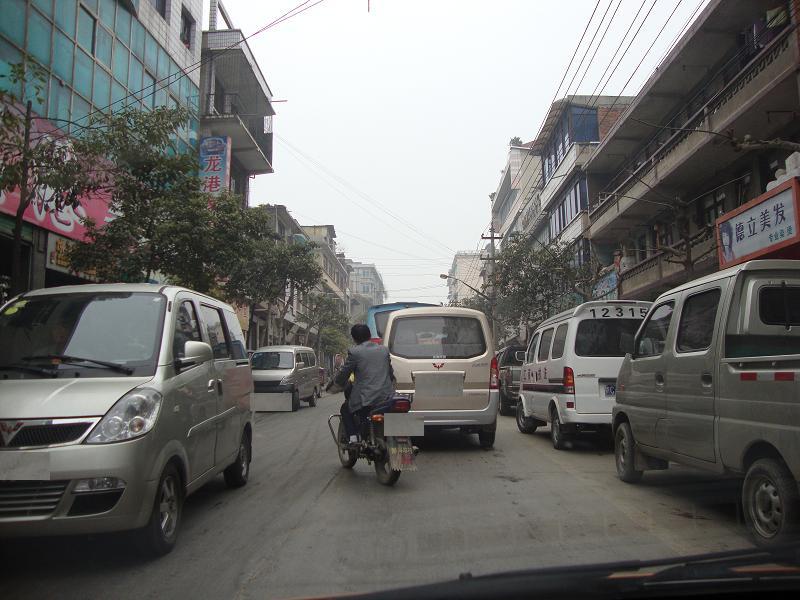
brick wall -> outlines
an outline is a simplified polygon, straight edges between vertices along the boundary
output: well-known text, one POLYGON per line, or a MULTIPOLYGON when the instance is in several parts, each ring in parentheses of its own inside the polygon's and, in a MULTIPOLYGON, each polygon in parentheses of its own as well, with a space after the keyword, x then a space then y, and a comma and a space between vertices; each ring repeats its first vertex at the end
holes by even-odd
POLYGON ((611 106, 609 107, 599 106, 598 110, 599 141, 603 141, 608 133, 627 108, 627 105, 623 106, 611 106))

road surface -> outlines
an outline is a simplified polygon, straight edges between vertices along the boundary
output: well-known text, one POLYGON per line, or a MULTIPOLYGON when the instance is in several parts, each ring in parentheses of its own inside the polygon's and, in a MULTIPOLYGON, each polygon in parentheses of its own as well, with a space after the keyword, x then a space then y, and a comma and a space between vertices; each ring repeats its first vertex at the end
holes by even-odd
POLYGON ((305 406, 297 413, 258 414, 256 420, 251 480, 245 488, 228 491, 220 477, 187 500, 178 547, 168 556, 151 562, 138 557, 123 536, 2 541, 0 553, 4 598, 281 598, 365 591, 453 578, 467 571, 477 574, 530 567, 693 554, 750 546, 735 501, 739 483, 684 468, 648 473, 639 485, 626 485, 616 478, 610 444, 596 440, 580 442, 571 451, 553 451, 545 428, 533 435, 519 434, 512 417, 500 417, 495 449, 480 450, 476 437, 447 431, 425 439, 418 460, 419 472, 403 474, 394 489, 378 485, 371 467, 361 460, 352 471, 341 468, 325 421, 343 400, 341 395, 322 398, 314 409, 305 406))

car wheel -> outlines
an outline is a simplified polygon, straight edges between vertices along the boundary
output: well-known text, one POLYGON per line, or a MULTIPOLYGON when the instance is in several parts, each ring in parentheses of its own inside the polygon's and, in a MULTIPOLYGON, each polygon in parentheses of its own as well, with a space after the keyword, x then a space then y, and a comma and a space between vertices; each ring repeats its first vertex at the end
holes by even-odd
POLYGON ((517 403, 515 412, 516 416, 516 422, 518 429, 521 433, 530 434, 534 433, 539 425, 539 421, 538 421, 532 417, 526 417, 524 414, 524 410, 521 398, 517 403))
POLYGON ((184 495, 183 484, 177 468, 173 463, 169 463, 165 467, 161 475, 156 491, 150 518, 146 526, 137 532, 137 545, 144 554, 155 557, 165 555, 172 551, 177 540, 182 514, 184 495))
POLYGON ((243 487, 248 482, 252 455, 251 448, 251 444, 249 432, 245 431, 243 433, 236 459, 233 463, 226 468, 224 472, 224 479, 227 486, 233 488, 243 487))
POLYGON ((311 396, 308 400, 308 403, 310 407, 315 407, 317 404, 317 398, 319 397, 317 388, 315 387, 313 392, 311 396))
POLYGON ((494 427, 490 429, 482 430, 478 432, 479 442, 481 448, 488 449, 492 448, 495 442, 496 434, 496 422, 494 427))
POLYGON ((617 427, 614 438, 615 458, 615 463, 618 476, 623 482, 630 483, 638 482, 642 477, 643 471, 635 469, 635 443, 630 425, 626 420, 617 427))
POLYGON ((555 408, 551 408, 551 415, 550 436, 553 447, 557 450, 562 450, 566 448, 566 436, 563 429, 558 412, 555 408))
POLYGON ((300 406, 300 398, 299 393, 296 389, 292 394, 292 412, 295 412, 299 410, 300 406))
POLYGON ((800 532, 800 497, 796 481, 786 467, 776 459, 764 458, 753 463, 746 473, 742 493, 742 501, 746 523, 757 544, 764 546, 770 546, 795 540, 800 532))

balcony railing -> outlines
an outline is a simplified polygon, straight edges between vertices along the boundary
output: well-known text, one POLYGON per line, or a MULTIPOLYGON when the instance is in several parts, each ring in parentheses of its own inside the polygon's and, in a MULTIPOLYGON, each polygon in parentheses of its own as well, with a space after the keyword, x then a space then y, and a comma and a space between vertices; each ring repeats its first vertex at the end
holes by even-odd
POLYGON ((221 94, 206 94, 206 116, 236 116, 255 141, 268 160, 272 162, 272 117, 250 113, 247 106, 243 103, 239 93, 225 93, 221 94))
MULTIPOLYGON (((705 88, 721 88, 712 97, 699 108, 695 109, 692 103, 684 105, 674 118, 665 125, 611 180, 599 194, 590 211, 593 221, 614 204, 613 200, 620 195, 624 195, 629 188, 668 156, 686 139, 697 134, 710 135, 702 131, 712 130, 711 118, 723 116, 730 102, 749 89, 754 93, 763 88, 763 81, 758 77, 770 66, 790 51, 790 34, 795 28, 787 28, 774 39, 730 80, 726 82, 728 75, 727 71, 718 73, 706 84, 705 88), (691 115, 682 121, 681 117, 687 114, 691 115)), ((718 121, 723 122, 724 118, 717 118, 718 121)))

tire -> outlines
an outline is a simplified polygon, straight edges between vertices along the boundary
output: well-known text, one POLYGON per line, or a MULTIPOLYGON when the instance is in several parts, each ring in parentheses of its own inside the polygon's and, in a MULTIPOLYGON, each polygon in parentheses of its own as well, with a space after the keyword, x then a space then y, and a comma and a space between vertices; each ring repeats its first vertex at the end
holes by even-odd
POLYGON ((555 450, 562 450, 566 449, 566 436, 563 429, 558 412, 555 408, 552 408, 550 415, 551 419, 550 432, 551 442, 555 450))
POLYGON ((300 398, 299 393, 296 389, 292 394, 292 403, 291 407, 293 413, 299 410, 300 406, 300 398))
POLYGON ((309 407, 315 407, 317 404, 318 392, 316 386, 311 396, 309 397, 308 402, 309 407))
POLYGON ((386 486, 393 486, 398 480, 401 474, 401 471, 392 470, 389 465, 388 457, 385 457, 374 461, 374 466, 378 482, 386 486))
POLYGON ((356 453, 342 448, 342 443, 347 443, 348 438, 345 431, 344 424, 340 419, 338 430, 338 438, 340 443, 337 445, 339 458, 342 465, 345 468, 352 469, 356 462, 358 457, 356 453))
POLYGON ((618 476, 623 482, 630 483, 635 483, 641 480, 644 471, 635 469, 635 443, 630 425, 627 421, 623 421, 616 429, 614 437, 615 463, 618 476))
POLYGON ((157 487, 150 518, 146 526, 136 532, 136 542, 141 552, 150 557, 157 557, 165 555, 172 551, 177 540, 182 513, 184 494, 184 486, 177 468, 173 463, 168 463, 163 470, 157 487))
POLYGON ((484 449, 489 449, 493 447, 495 442, 496 434, 496 421, 493 429, 481 430, 478 434, 480 447, 484 449))
POLYGON ((247 484, 249 477, 252 455, 251 442, 249 432, 243 432, 238 452, 235 461, 224 470, 223 474, 226 485, 231 488, 237 488, 242 487, 247 484))
POLYGON ((522 400, 519 400, 517 404, 515 413, 516 417, 516 422, 518 429, 521 433, 528 434, 534 433, 540 422, 532 417, 524 417, 524 410, 522 400))
POLYGON ((754 462, 747 471, 742 490, 742 502, 745 520, 751 534, 759 546, 770 546, 782 544, 798 539, 800 532, 800 496, 797 483, 782 462, 772 458, 763 458, 754 462))
POLYGON ((512 414, 512 410, 508 405, 508 401, 507 397, 501 389, 499 392, 499 411, 500 415, 505 416, 509 416, 512 414))

